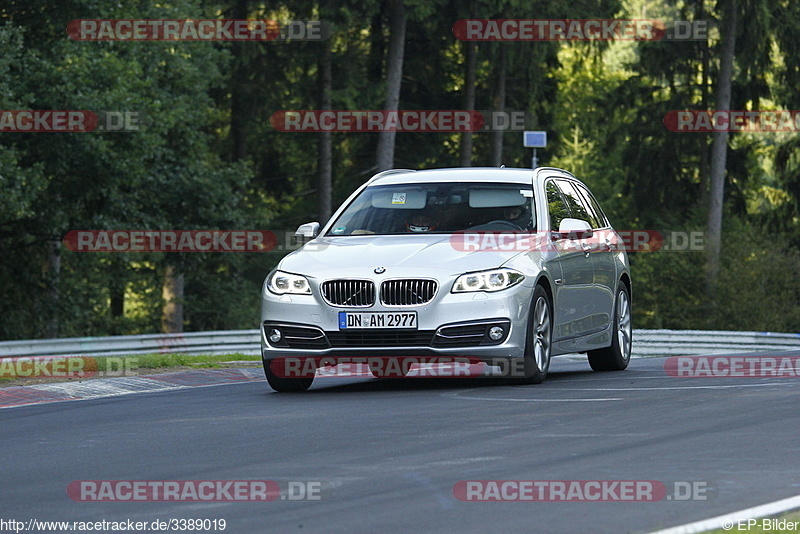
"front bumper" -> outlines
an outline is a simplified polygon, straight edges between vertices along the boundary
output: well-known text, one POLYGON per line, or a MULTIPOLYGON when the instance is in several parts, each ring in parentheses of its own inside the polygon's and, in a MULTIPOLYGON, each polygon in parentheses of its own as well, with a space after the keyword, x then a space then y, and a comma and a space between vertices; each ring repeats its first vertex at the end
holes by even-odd
POLYGON ((393 307, 378 303, 368 308, 352 308, 331 306, 318 297, 318 291, 311 295, 274 295, 268 292, 263 293, 261 321, 261 340, 262 356, 265 361, 284 357, 307 358, 399 357, 464 357, 488 363, 499 358, 522 358, 524 353, 532 288, 524 283, 499 292, 453 293, 442 291, 428 305, 393 307), (355 312, 417 312, 417 329, 339 329, 339 315, 340 311, 355 312), (504 335, 498 340, 491 340, 489 330, 495 326, 503 327, 504 335), (281 341, 271 342, 269 336, 273 329, 281 330, 281 341))

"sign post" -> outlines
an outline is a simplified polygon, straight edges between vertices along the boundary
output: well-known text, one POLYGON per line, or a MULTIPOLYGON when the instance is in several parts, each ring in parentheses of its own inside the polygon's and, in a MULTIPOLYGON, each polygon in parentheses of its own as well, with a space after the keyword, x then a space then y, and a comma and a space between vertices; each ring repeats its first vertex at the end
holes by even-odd
POLYGON ((545 148, 547 144, 547 131, 523 131, 523 146, 529 148, 533 148, 532 167, 534 169, 538 167, 537 148, 545 148))

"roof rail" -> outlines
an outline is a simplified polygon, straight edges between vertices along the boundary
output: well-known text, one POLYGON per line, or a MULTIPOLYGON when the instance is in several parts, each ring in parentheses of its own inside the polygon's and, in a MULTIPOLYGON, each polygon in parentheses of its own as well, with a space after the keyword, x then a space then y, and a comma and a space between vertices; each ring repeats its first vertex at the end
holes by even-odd
POLYGON ((534 170, 546 170, 557 171, 562 172, 577 179, 574 174, 567 170, 555 167, 538 167, 534 170))
POLYGON ((380 172, 371 177, 367 182, 367 184, 381 177, 386 176, 392 174, 398 174, 408 172, 417 172, 413 169, 389 169, 380 172))

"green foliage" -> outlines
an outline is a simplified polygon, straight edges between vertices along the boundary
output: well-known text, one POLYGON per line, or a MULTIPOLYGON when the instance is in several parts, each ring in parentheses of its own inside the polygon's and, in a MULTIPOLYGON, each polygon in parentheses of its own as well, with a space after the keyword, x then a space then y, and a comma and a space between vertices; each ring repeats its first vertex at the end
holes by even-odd
MULTIPOLYGON (((74 229, 242 229, 264 227, 266 211, 249 203, 246 193, 253 175, 248 163, 227 163, 216 150, 215 121, 219 115, 210 93, 222 86, 229 55, 225 49, 202 43, 91 43, 52 38, 44 48, 26 38, 26 27, 11 31, 13 18, 0 38, 4 53, 0 71, 9 73, 1 93, 8 95, 2 109, 79 109, 136 112, 142 125, 137 133, 4 134, 0 144, 0 165, 3 189, 0 224, 5 237, 0 245, 4 258, 15 258, 0 265, 0 278, 9 294, 0 304, 4 314, 16 317, 0 326, 0 338, 40 337, 53 313, 59 318, 59 334, 76 336, 154 331, 160 327, 160 270, 166 262, 176 263, 190 280, 207 269, 208 254, 137 254, 122 259, 112 254, 85 254, 61 251, 60 298, 54 303, 48 290, 54 283, 41 245, 74 229), (123 316, 111 316, 111 292, 125 296, 128 310, 123 316)), ((104 3, 97 18, 177 18, 191 13, 194 1, 170 8, 152 8, 151 13, 121 11, 117 4, 104 3)), ((239 270, 223 268, 226 287, 244 289, 239 270)), ((66 8, 51 15, 62 34, 67 21, 66 8)), ((240 316, 215 323, 223 328, 237 327, 240 316)), ((238 299, 228 298, 227 310, 238 309, 238 299)), ((216 263, 235 262, 229 257, 216 263)), ((186 321, 192 323, 192 308, 186 321)))
POLYGON ((754 331, 796 332, 800 330, 800 287, 797 283, 797 274, 800 270, 800 251, 789 246, 787 238, 780 233, 739 218, 730 218, 723 237, 722 260, 718 294, 714 300, 709 300, 704 290, 704 273, 705 257, 702 251, 665 251, 636 253, 632 259, 632 276, 634 280, 634 323, 637 328, 720 329, 754 331))
MULTIPOLYGON (((269 122, 275 111, 320 107, 320 63, 326 43, 297 41, 192 43, 186 42, 78 42, 66 38, 66 23, 79 18, 133 19, 230 18, 236 16, 283 21, 319 18, 332 22, 333 109, 380 109, 383 104, 388 22, 385 0, 337 0, 266 3, 249 0, 180 0, 152 3, 101 0, 8 0, 0 9, 0 109, 76 109, 138 112, 141 130, 129 133, 0 134, 0 339, 45 337, 55 323, 60 337, 153 332, 160 330, 163 274, 170 264, 185 276, 184 325, 187 330, 252 328, 257 322, 261 282, 281 254, 167 253, 74 253, 61 248, 59 274, 47 252, 47 245, 76 229, 292 229, 316 218, 317 134, 278 132, 269 122)), ((669 110, 712 108, 720 44, 716 29, 707 42, 480 42, 477 46, 476 109, 492 109, 502 52, 506 78, 505 110, 527 110, 534 118, 533 128, 548 130, 550 146, 538 153, 542 164, 566 167, 589 184, 618 229, 702 230, 707 208, 709 135, 667 132, 662 121, 669 110)), ((732 134, 729 147, 722 277, 716 302, 705 300, 703 253, 638 253, 632 256, 636 327, 798 330, 798 252, 800 248, 800 144, 795 135, 732 134)), ((568 3, 513 0, 414 0, 405 3, 408 21, 401 103, 403 109, 461 109, 464 104, 464 46, 452 34, 454 21, 464 18, 652 18, 686 20, 719 18, 718 2, 631 0, 584 0, 568 3)), ((733 97, 733 109, 798 109, 800 76, 800 7, 791 1, 741 0, 733 97)), ((377 136, 365 133, 334 133, 333 138, 333 205, 337 205, 373 172, 377 136)), ((396 166, 417 168, 453 166, 459 161, 459 134, 399 133, 396 142, 396 166)), ((503 164, 527 168, 531 150, 522 148, 517 131, 504 134, 503 164)), ((491 161, 492 134, 473 135, 473 164, 484 165, 491 161)))

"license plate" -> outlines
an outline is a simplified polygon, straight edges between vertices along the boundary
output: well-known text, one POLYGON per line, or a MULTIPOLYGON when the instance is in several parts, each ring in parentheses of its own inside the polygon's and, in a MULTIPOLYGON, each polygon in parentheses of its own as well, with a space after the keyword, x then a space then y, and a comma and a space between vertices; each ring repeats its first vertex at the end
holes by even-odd
POLYGON ((339 330, 354 329, 417 329, 417 312, 348 312, 340 311, 339 316, 339 330))

